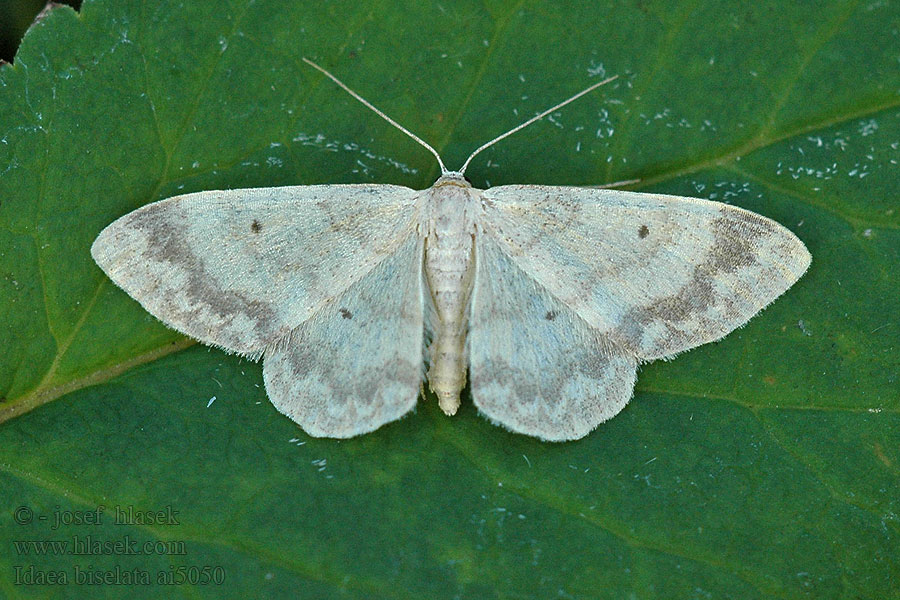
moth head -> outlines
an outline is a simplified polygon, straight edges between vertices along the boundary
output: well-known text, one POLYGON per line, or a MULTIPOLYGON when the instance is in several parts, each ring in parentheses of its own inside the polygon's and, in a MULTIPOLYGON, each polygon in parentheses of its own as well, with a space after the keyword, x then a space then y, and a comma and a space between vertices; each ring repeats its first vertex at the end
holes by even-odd
POLYGON ((471 181, 466 178, 462 172, 454 171, 445 171, 438 180, 434 183, 434 187, 438 187, 446 185, 452 185, 465 188, 471 188, 472 186, 471 181))

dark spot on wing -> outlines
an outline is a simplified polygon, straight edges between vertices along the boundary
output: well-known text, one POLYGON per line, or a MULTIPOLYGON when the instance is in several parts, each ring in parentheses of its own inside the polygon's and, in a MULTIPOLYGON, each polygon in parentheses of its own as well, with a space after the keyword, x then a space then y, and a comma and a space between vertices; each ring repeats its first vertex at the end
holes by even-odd
MULTIPOLYGON (((123 226, 140 231, 147 238, 155 241, 146 249, 147 257, 153 261, 169 263, 186 276, 186 281, 177 287, 162 285, 152 299, 152 313, 167 315, 167 323, 174 323, 173 327, 206 343, 211 343, 238 352, 255 352, 263 342, 285 333, 272 304, 268 299, 218 285, 216 278, 209 274, 204 258, 196 253, 185 236, 181 224, 186 217, 176 204, 165 211, 149 206, 131 213, 123 226), (240 316, 244 316, 252 323, 253 331, 246 331, 245 326, 235 327, 234 322, 240 316), (205 327, 210 320, 216 324, 216 331, 212 333, 205 327)), ((145 272, 135 267, 131 279, 145 272)))
POLYGON ((758 264, 757 241, 772 234, 775 224, 753 213, 730 211, 710 224, 716 237, 704 259, 695 266, 692 274, 676 294, 656 300, 648 305, 637 306, 624 315, 613 337, 624 340, 631 348, 640 348, 645 330, 653 326, 664 326, 669 332, 655 342, 660 355, 671 354, 697 345, 708 339, 718 339, 749 318, 765 305, 765 286, 761 282, 759 290, 741 290, 731 291, 727 284, 731 283, 733 274, 743 268, 754 268, 760 277, 779 275, 775 272, 758 264), (718 305, 719 311, 710 311, 711 305, 718 305))
POLYGON ((339 311, 341 315, 344 319, 352 319, 353 315, 352 314, 349 310, 345 308, 341 308, 339 311))
POLYGON ((638 231, 638 234, 641 239, 646 238, 649 234, 649 228, 645 225, 641 225, 638 231))
POLYGON ((553 320, 557 317, 558 313, 555 311, 550 310, 552 311, 548 311, 545 315, 545 319, 548 320, 552 321, 553 320))
POLYGON ((250 228, 253 233, 259 233, 262 229, 261 225, 258 221, 254 219, 252 223, 250 228))

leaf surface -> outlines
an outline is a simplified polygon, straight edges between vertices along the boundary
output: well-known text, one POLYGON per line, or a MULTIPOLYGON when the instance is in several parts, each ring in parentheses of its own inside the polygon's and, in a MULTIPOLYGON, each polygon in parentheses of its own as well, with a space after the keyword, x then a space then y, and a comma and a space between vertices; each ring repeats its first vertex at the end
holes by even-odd
POLYGON ((95 0, 78 12, 59 7, 29 31, 13 65, 0 67, 0 515, 0 597, 248 598, 897 598, 900 548, 900 358, 900 169, 899 4, 886 2, 466 2, 192 3, 95 0), (106 223, 148 202, 191 190, 375 181, 425 189, 439 174, 431 156, 300 61, 307 55, 439 150, 453 169, 478 145, 609 73, 620 79, 480 154, 467 173, 477 187, 514 183, 590 185, 640 178, 630 189, 703 197, 739 205, 777 220, 798 234, 813 255, 812 269, 784 297, 725 340, 641 369, 635 397, 624 412, 579 442, 552 445, 506 432, 478 416, 466 396, 459 415, 446 419, 428 395, 410 417, 360 438, 342 441, 309 438, 266 401, 259 365, 199 346, 164 327, 112 284, 90 260, 89 245, 106 223), (52 555, 17 543, 75 538, 183 543, 182 553, 52 555), (150 584, 92 585, 76 582, 76 564, 84 572, 146 571, 150 584), (115 509, 177 512, 174 523, 116 524, 115 509), (225 584, 160 584, 206 566, 221 569, 225 584), (57 512, 65 518, 103 506, 101 524, 53 524, 57 512), (66 572, 68 585, 27 584, 27 573, 66 572))

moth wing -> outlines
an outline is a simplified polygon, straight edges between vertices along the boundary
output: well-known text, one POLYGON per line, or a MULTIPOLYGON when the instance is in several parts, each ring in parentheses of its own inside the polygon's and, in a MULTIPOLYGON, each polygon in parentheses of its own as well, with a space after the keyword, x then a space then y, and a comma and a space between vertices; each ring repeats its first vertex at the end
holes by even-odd
POLYGON ((250 356, 259 356, 267 346, 284 337, 377 266, 403 242, 414 216, 415 190, 392 185, 325 185, 210 191, 187 194, 152 203, 121 217, 102 231, 91 248, 92 257, 108 276, 163 323, 207 344, 250 356))
POLYGON ((422 240, 412 228, 393 253, 296 328, 264 355, 263 373, 267 394, 277 409, 301 425, 306 432, 315 436, 346 438, 371 431, 386 423, 399 418, 415 406, 423 373, 423 315, 422 240))
POLYGON ((611 343, 645 361, 665 357, 720 338, 741 325, 788 289, 807 269, 811 257, 802 242, 782 225, 749 211, 721 203, 682 197, 601 189, 536 186, 502 186, 484 191, 482 228, 516 266, 611 343))
POLYGON ((474 404, 489 418, 511 430, 551 441, 578 439, 622 410, 632 396, 638 361, 634 355, 611 343, 608 337, 593 327, 521 268, 494 237, 482 235, 476 237, 476 271, 468 335, 470 384, 474 404))

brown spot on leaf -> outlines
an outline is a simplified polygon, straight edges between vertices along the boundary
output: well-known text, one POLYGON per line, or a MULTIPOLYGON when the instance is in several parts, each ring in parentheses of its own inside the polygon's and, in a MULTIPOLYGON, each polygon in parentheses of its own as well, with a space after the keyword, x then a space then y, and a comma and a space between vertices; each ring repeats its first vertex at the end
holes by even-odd
POLYGON ((259 233, 262 229, 261 225, 258 221, 254 219, 252 223, 250 228, 253 233, 259 233))
POLYGON ((352 319, 352 314, 349 310, 345 308, 341 308, 339 311, 341 315, 344 319, 352 319))
POLYGON ((888 467, 892 467, 892 462, 888 456, 884 452, 883 447, 877 442, 873 442, 873 449, 876 456, 883 464, 888 467))
POLYGON ((774 376, 770 375, 767 375, 763 377, 763 381, 768 385, 774 385, 776 384, 776 380, 774 376))
POLYGON ((638 231, 638 234, 641 239, 646 238, 649 234, 649 228, 645 225, 641 225, 638 231))
POLYGON ((32 24, 32 25, 36 24, 49 16, 51 12, 59 8, 64 6, 64 4, 50 1, 43 8, 38 15, 36 15, 32 24))

